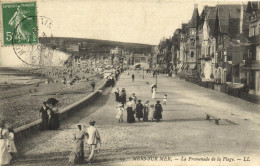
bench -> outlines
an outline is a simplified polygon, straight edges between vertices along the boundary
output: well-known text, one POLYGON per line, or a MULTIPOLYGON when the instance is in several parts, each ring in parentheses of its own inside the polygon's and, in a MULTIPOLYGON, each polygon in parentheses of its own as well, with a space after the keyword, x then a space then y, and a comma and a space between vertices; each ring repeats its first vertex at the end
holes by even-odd
POLYGON ((206 120, 212 120, 210 118, 216 119, 215 120, 215 124, 218 125, 219 125, 219 120, 221 119, 213 115, 206 113, 205 112, 206 116, 206 120))

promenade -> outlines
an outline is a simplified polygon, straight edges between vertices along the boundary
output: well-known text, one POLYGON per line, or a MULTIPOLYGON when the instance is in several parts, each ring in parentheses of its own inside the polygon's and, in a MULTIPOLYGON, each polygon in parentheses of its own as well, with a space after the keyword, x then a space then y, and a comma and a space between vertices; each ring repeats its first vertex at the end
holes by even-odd
POLYGON ((40 132, 25 141, 23 151, 24 155, 14 160, 13 165, 69 165, 68 158, 73 146, 72 135, 77 123, 85 123, 87 127, 89 120, 95 120, 102 139, 101 151, 95 157, 95 165, 183 165, 207 165, 211 162, 211 165, 260 165, 256 158, 260 153, 260 144, 259 140, 260 126, 260 106, 216 91, 204 88, 177 78, 158 75, 158 92, 155 100, 151 99, 151 92, 150 85, 155 82, 155 78, 150 75, 144 74, 144 80, 142 71, 131 71, 128 76, 126 71, 120 76, 119 80, 114 88, 109 87, 103 91, 101 96, 91 105, 74 114, 69 118, 61 122, 61 129, 56 131, 48 131, 40 132), (163 118, 161 122, 138 122, 131 124, 126 123, 126 111, 124 114, 125 123, 118 123, 116 116, 117 112, 114 92, 117 87, 126 89, 127 99, 133 92, 143 102, 148 99, 152 104, 157 100, 162 100, 164 94, 168 94, 168 102, 166 106, 163 106, 163 118), (205 113, 209 113, 220 118, 219 125, 215 125, 214 120, 207 121, 205 113), (131 82, 131 73, 135 73, 135 81, 131 82), (213 157, 222 159, 219 161, 206 161, 212 159, 213 157), (203 158, 204 162, 196 160, 203 158))

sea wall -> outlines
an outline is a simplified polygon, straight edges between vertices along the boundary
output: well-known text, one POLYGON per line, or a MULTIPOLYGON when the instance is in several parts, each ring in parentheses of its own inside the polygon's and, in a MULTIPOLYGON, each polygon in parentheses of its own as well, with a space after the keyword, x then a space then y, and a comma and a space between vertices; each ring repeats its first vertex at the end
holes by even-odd
MULTIPOLYGON (((67 118, 75 112, 79 111, 80 109, 89 105, 102 94, 102 90, 106 87, 106 82, 105 82, 98 87, 97 87, 95 91, 82 99, 73 104, 68 106, 64 108, 58 112, 60 115, 60 120, 67 118)), ((41 120, 41 119, 38 120, 20 127, 14 129, 15 135, 15 144, 21 148, 23 148, 23 143, 22 145, 23 139, 24 139, 28 138, 39 131, 41 120)))

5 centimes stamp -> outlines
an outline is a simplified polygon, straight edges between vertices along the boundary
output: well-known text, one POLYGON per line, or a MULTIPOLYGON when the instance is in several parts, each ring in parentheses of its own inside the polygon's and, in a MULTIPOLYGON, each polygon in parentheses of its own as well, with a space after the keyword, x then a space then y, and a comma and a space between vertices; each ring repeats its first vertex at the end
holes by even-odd
POLYGON ((20 22, 14 30, 12 38, 13 38, 12 43, 13 50, 15 54, 25 65, 34 66, 39 66, 46 65, 46 63, 52 63, 49 61, 52 61, 53 57, 54 49, 43 44, 42 43, 46 38, 51 37, 53 36, 52 32, 52 28, 53 22, 52 20, 44 16, 28 16, 20 22), (33 38, 29 38, 28 40, 28 44, 26 45, 21 45, 17 44, 18 40, 15 39, 15 37, 19 32, 20 26, 21 26, 25 29, 27 29, 37 21, 38 19, 38 26, 32 30, 32 32, 33 38), (33 43, 36 37, 39 42, 40 43, 33 43))
POLYGON ((7 46, 9 46, 13 44, 17 45, 36 44, 38 43, 37 22, 37 12, 36 1, 31 1, 33 2, 21 2, 7 3, 3 3, 1 4, 2 16, 2 45, 7 46))

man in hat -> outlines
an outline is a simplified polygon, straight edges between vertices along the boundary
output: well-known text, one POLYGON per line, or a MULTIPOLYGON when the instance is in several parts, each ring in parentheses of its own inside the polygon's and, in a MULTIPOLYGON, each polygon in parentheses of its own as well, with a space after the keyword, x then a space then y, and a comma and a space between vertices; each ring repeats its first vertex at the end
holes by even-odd
POLYGON ((139 101, 138 99, 138 103, 136 105, 136 119, 137 117, 139 122, 140 122, 140 118, 143 118, 143 106, 140 99, 139 101))
POLYGON ((91 126, 86 129, 86 133, 88 136, 87 142, 89 146, 89 148, 91 152, 91 153, 88 159, 87 160, 88 163, 92 160, 94 156, 95 148, 96 148, 98 143, 102 144, 101 143, 101 139, 98 131, 94 126, 95 124, 95 120, 94 122, 93 120, 89 122, 90 125, 91 126))
POLYGON ((161 106, 160 101, 157 101, 157 104, 155 106, 154 119, 156 119, 157 122, 161 121, 159 120, 162 119, 162 110, 163 112, 162 105, 161 106))

